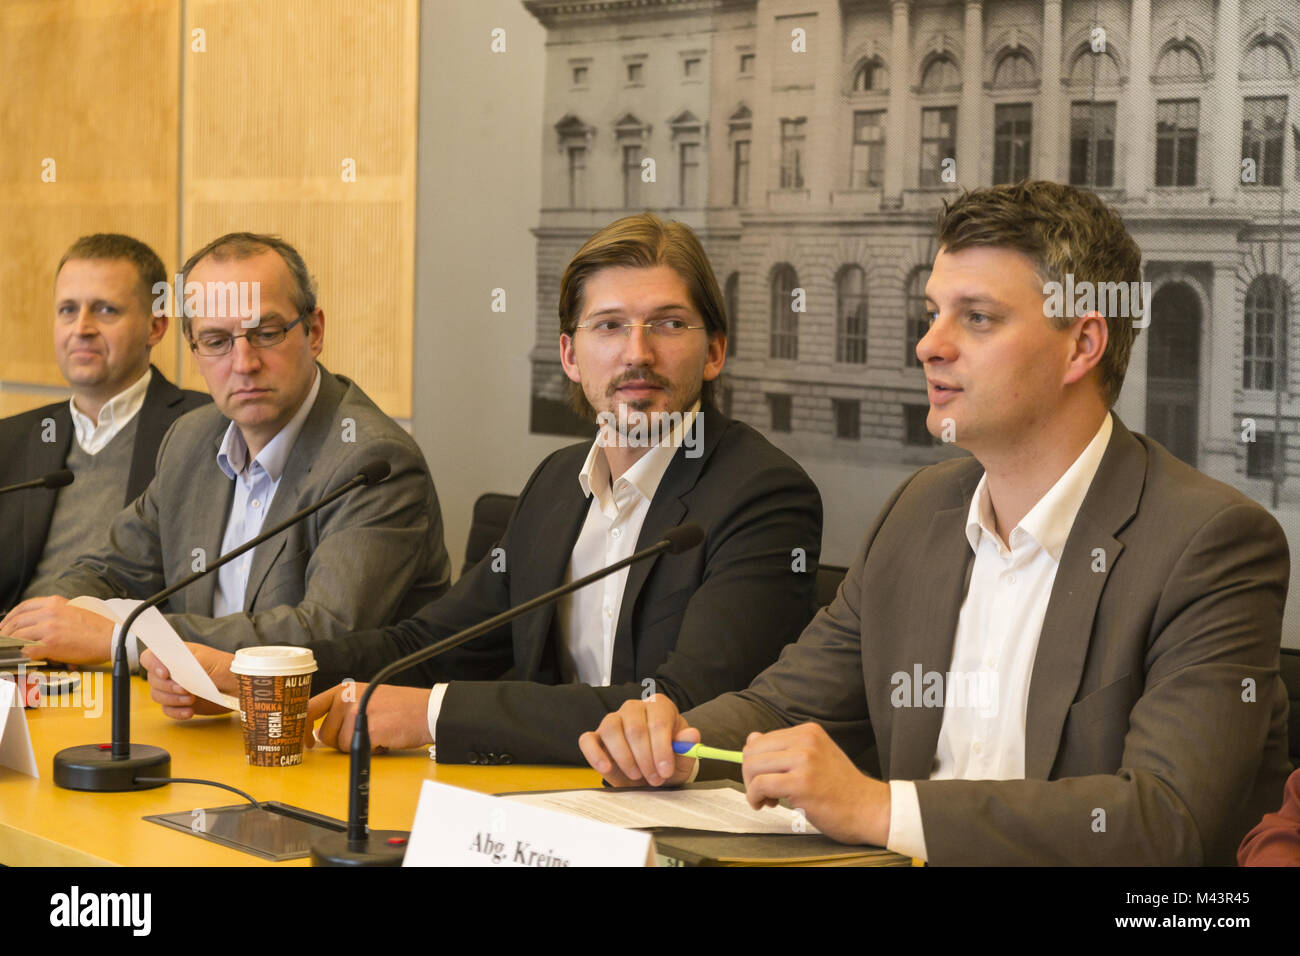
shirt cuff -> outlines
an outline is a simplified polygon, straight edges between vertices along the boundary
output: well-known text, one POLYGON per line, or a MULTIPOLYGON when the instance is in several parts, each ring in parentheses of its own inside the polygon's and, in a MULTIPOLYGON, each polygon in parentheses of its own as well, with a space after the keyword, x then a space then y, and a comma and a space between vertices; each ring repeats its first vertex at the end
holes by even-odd
POLYGON ((928 857, 916 788, 914 781, 893 780, 889 782, 891 803, 890 810, 890 825, 886 848, 899 854, 924 860, 928 857))
MULTIPOLYGON (((427 721, 429 733, 434 746, 436 749, 436 727, 443 700, 448 687, 448 683, 436 683, 430 693, 427 712, 427 721)), ((437 752, 431 749, 431 756, 437 752)))

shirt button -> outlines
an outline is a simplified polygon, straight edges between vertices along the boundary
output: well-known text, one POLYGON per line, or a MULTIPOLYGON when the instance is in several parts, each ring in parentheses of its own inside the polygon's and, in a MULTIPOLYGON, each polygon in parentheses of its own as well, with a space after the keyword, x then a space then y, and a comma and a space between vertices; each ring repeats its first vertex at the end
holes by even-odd
POLYGON ((610 534, 612 538, 617 538, 621 537, 621 529, 616 527, 611 530, 610 534))
POLYGON ((1013 573, 1008 573, 1003 575, 1003 580, 1005 584, 1012 585, 1016 584, 1016 577, 1013 573))
POLYGON ((257 499, 253 499, 250 503, 252 508, 260 508, 260 501, 257 499))
POLYGON ((972 749, 975 754, 982 754, 982 744, 977 741, 972 745, 972 749))
POLYGON ((603 610, 606 617, 608 618, 612 618, 612 610, 609 606, 605 606, 603 610))
POLYGON ((996 659, 991 656, 985 659, 985 666, 990 669, 996 669, 997 663, 996 659))

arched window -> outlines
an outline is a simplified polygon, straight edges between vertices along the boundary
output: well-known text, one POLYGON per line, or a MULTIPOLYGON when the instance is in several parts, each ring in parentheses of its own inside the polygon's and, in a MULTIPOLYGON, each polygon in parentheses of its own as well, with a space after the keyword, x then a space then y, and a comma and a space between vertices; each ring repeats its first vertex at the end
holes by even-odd
POLYGON ((1256 278, 1248 288, 1246 295, 1243 352, 1243 388, 1267 391, 1286 387, 1287 321, 1287 305, 1284 286, 1278 276, 1267 275, 1256 278))
POLYGON ((916 355, 916 346, 928 331, 929 321, 925 303, 925 286, 931 271, 930 267, 922 266, 913 271, 906 286, 905 303, 906 349, 904 360, 904 367, 920 368, 921 364, 916 355))
POLYGON ((995 69, 993 81, 994 87, 1015 87, 1031 85, 1035 82, 1036 78, 1032 64, 1028 57, 1022 52, 1018 50, 1012 50, 1000 58, 995 69))
POLYGON ((728 335, 726 353, 729 357, 735 354, 739 321, 738 303, 740 274, 733 271, 728 277, 724 286, 724 304, 728 329, 728 335))
POLYGON ((794 294, 799 285, 796 272, 790 264, 783 263, 774 268, 771 284, 771 323, 770 358, 798 360, 798 314, 794 311, 795 299, 794 294))
POLYGON ((1201 79, 1203 71, 1201 60, 1194 48, 1187 44, 1176 44, 1169 47, 1161 56, 1155 73, 1158 77, 1170 79, 1201 79))
POLYGON ((874 58, 865 62, 859 67, 854 76, 852 92, 857 93, 886 91, 889 87, 889 79, 887 70, 879 58, 874 58))
POLYGON ((958 88, 961 84, 960 74, 954 62, 950 57, 943 55, 934 58, 927 66, 922 77, 921 86, 921 92, 936 92, 941 90, 958 88))
POLYGON ((1119 72, 1117 66, 1110 53, 1094 52, 1086 46, 1076 58, 1073 64, 1070 76, 1070 84, 1080 86, 1091 86, 1095 77, 1096 85, 1100 87, 1119 85, 1119 72))
POLYGON ((1291 69, 1290 58, 1282 45, 1272 40, 1260 40, 1251 46, 1243 58, 1242 71, 1245 76, 1252 78, 1261 78, 1282 79, 1289 76, 1291 69))
POLYGON ((837 280, 837 317, 836 362, 855 364, 867 364, 868 323, 868 308, 864 273, 860 266, 849 264, 840 269, 837 280))

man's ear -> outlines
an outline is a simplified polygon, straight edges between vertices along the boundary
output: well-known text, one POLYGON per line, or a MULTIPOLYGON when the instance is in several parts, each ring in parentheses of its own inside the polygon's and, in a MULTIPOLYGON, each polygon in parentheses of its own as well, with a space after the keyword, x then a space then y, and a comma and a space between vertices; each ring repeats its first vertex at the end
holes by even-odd
POLYGON ((318 307, 312 314, 309 320, 311 327, 308 333, 312 355, 318 357, 323 348, 323 342, 325 317, 322 309, 318 307))
POLYGON ((562 333, 560 337, 560 356, 563 369, 567 377, 575 383, 581 384, 581 377, 572 336, 562 333))
POLYGON ((1097 366, 1105 352, 1109 339, 1109 329, 1106 319, 1094 309, 1075 320, 1071 341, 1072 348, 1065 378, 1065 384, 1071 384, 1082 379, 1091 370, 1097 366))
POLYGON ((712 381, 719 376, 725 363, 726 353, 726 334, 709 335, 706 357, 706 362, 702 376, 704 381, 712 381))

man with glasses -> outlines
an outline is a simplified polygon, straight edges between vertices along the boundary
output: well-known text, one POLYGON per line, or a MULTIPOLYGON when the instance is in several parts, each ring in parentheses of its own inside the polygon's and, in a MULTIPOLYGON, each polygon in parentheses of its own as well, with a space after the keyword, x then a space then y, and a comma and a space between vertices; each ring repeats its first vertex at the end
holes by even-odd
POLYGON ((256 644, 303 644, 313 637, 337 636, 406 617, 447 589, 449 570, 438 501, 419 447, 352 382, 319 366, 325 323, 311 276, 297 251, 278 237, 235 232, 213 241, 192 256, 182 269, 185 291, 183 329, 215 403, 181 419, 162 441, 156 475, 142 496, 114 519, 107 546, 82 556, 52 581, 48 595, 19 604, 0 626, 0 634, 36 641, 24 653, 76 664, 108 659, 113 628, 109 620, 65 602, 77 596, 144 598, 180 580, 344 484, 372 460, 386 460, 392 472, 380 485, 358 489, 170 598, 168 621, 185 640, 230 650, 256 644), (257 315, 241 314, 240 302, 259 304, 257 315))
POLYGON ((161 342, 168 328, 168 316, 152 311, 155 283, 166 284, 165 264, 147 244, 123 234, 94 234, 81 237, 65 252, 55 272, 53 338, 56 362, 72 393, 70 399, 0 420, 0 487, 20 483, 66 468, 76 477, 73 484, 60 490, 40 488, 0 496, 0 538, 7 543, 0 561, 0 612, 28 597, 45 593, 50 579, 77 558, 87 543, 105 535, 109 516, 139 495, 153 476, 156 454, 164 433, 179 416, 209 401, 202 393, 179 389, 150 364, 150 351, 161 342))
MULTIPOLYGON (((643 561, 524 616, 398 678, 421 686, 378 688, 369 705, 371 743, 388 749, 434 744, 440 763, 580 763, 577 736, 620 702, 659 692, 687 707, 745 683, 776 658, 813 615, 822 513, 819 491, 796 463, 751 428, 719 413, 712 398, 725 358, 727 320, 717 280, 697 239, 686 226, 645 214, 618 220, 591 237, 568 266, 560 289, 560 354, 576 411, 601 424, 596 439, 560 450, 544 460, 527 483, 497 549, 459 580, 448 594, 397 626, 350 635, 320 635, 310 644, 320 665, 316 687, 369 678, 383 665, 656 543, 666 531, 682 523, 700 524, 706 540, 693 550, 643 561)), ((319 739, 343 748, 349 745, 353 712, 364 688, 345 684, 317 695, 310 706, 312 719, 326 714, 319 739)), ((177 719, 212 710, 175 685, 151 656, 144 656, 155 698, 177 719)), ((199 656, 219 686, 233 687, 227 655, 199 647, 199 656)))

